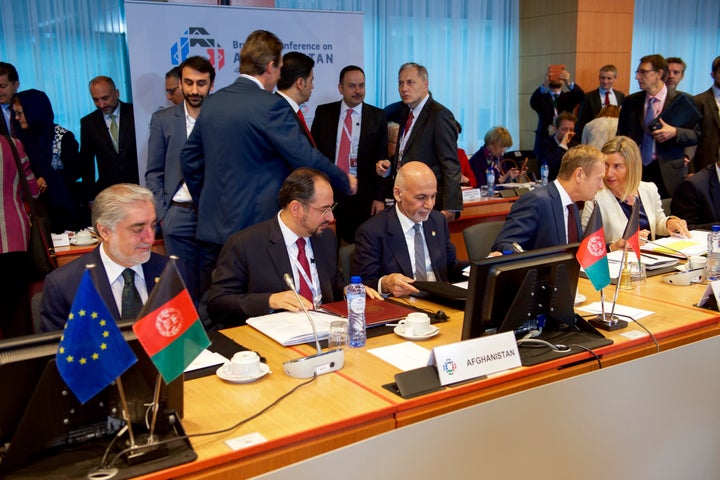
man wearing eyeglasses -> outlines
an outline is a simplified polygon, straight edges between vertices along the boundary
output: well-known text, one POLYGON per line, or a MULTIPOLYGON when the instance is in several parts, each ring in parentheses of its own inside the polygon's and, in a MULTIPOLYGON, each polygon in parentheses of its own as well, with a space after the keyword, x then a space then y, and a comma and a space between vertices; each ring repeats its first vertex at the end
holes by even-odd
MULTIPOLYGON (((333 219, 334 200, 332 188, 326 174, 303 166, 290 174, 282 184, 278 196, 281 209, 275 217, 240 231, 230 236, 222 249, 214 272, 208 298, 208 313, 213 322, 226 327, 244 324, 247 318, 270 313, 277 310, 300 311, 301 307, 294 293, 288 290, 283 278, 286 273, 291 274, 303 305, 308 309, 343 299, 343 281, 337 262, 337 240, 332 230, 327 228, 333 219)), ((370 291, 369 295, 379 296, 370 291)))
POLYGON ((640 146, 643 164, 642 180, 655 183, 662 198, 669 198, 687 175, 689 159, 685 156, 685 148, 696 145, 699 137, 697 121, 680 125, 670 125, 660 118, 655 131, 650 128, 659 114, 686 94, 676 90, 669 89, 662 79, 669 67, 665 58, 657 54, 642 57, 635 76, 641 91, 626 97, 621 110, 617 134, 629 136, 640 146))
POLYGON ((180 87, 180 80, 181 74, 180 69, 177 65, 168 71, 165 76, 165 90, 168 101, 175 105, 182 103, 184 99, 183 91, 180 87))

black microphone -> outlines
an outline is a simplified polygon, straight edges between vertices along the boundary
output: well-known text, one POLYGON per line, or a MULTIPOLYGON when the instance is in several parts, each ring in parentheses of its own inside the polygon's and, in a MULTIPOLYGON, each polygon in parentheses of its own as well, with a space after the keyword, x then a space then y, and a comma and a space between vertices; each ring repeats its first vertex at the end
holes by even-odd
POLYGON ((311 325, 316 344, 317 352, 322 354, 322 349, 320 345, 319 338, 317 333, 316 326, 312 318, 306 308, 295 288, 293 277, 289 273, 285 273, 283 276, 284 281, 288 287, 294 294, 306 316, 308 320, 311 325))
POLYGON ((283 363, 283 367, 286 374, 294 378, 307 378, 339 370, 344 366, 344 350, 340 348, 323 352, 319 340, 315 323, 303 303, 298 293, 295 288, 293 277, 288 273, 284 273, 283 278, 290 291, 292 290, 312 327, 317 350, 316 354, 301 358, 287 361, 283 363))

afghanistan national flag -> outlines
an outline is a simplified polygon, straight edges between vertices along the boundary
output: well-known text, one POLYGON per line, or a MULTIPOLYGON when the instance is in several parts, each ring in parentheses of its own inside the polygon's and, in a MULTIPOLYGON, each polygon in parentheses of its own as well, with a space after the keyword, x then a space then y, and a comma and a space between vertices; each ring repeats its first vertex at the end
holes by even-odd
POLYGON ((601 213, 596 203, 584 233, 583 239, 579 247, 576 257, 596 290, 600 290, 607 286, 610 282, 609 269, 601 213))
POLYGON ((630 217, 627 224, 622 238, 626 241, 627 245, 630 245, 639 260, 641 253, 640 249, 639 230, 639 216, 640 202, 638 197, 636 197, 633 206, 630 217))
POLYGON ((132 327, 139 341, 159 371, 167 384, 182 374, 185 369, 210 343, 191 298, 173 260, 170 260, 166 266, 157 285, 153 289, 147 301, 138 315, 139 320, 132 327))
POLYGON ((117 326, 107 307, 95 288, 89 272, 85 270, 71 308, 59 346, 56 358, 59 374, 81 403, 85 403, 110 384, 138 360, 117 326))

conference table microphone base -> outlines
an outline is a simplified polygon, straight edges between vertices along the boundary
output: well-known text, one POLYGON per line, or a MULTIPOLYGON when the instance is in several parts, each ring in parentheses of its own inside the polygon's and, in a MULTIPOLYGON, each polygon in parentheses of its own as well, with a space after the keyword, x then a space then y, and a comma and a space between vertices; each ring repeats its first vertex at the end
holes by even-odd
POLYGON ((318 353, 310 356, 284 362, 283 369, 288 376, 295 378, 309 378, 315 375, 320 375, 340 370, 344 364, 344 350, 340 348, 318 353))
POLYGON ((620 319, 616 316, 612 316, 608 313, 604 313, 604 318, 602 314, 597 315, 595 318, 589 320, 588 322, 595 328, 607 331, 612 331, 625 328, 628 326, 628 322, 620 319))

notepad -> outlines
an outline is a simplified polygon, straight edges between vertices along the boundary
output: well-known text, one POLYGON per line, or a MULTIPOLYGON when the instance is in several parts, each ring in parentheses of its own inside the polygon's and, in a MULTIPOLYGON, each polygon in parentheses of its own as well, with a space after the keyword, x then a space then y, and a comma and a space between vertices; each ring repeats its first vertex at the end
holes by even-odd
MULTIPOLYGON (((288 346, 314 342, 315 338, 313 332, 312 327, 304 312, 291 312, 283 311, 275 313, 248 319, 246 323, 283 346, 288 346)), ((309 314, 315 322, 318 338, 321 340, 326 339, 329 335, 330 322, 339 318, 335 315, 328 314, 310 310, 309 314)))

